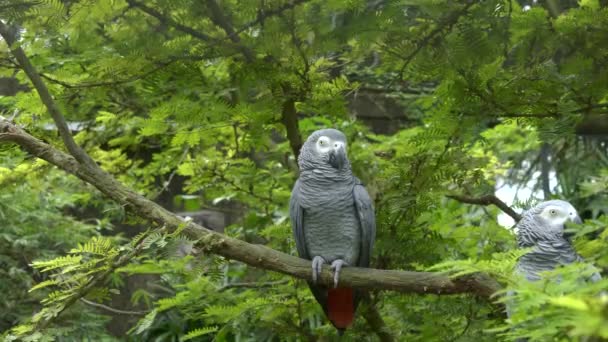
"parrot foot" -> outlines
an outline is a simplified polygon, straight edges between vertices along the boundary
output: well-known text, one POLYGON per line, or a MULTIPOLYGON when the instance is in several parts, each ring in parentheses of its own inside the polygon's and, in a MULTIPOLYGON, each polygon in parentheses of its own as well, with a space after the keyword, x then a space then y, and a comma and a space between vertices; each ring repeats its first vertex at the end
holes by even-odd
POLYGON ((334 288, 338 288, 339 279, 339 275, 342 267, 344 266, 348 266, 348 265, 344 260, 338 259, 333 261, 330 268, 334 271, 334 288))
POLYGON ((319 277, 322 270, 322 265, 327 263, 325 259, 320 256, 315 256, 312 261, 312 275, 313 283, 317 284, 316 283, 318 278, 319 277))

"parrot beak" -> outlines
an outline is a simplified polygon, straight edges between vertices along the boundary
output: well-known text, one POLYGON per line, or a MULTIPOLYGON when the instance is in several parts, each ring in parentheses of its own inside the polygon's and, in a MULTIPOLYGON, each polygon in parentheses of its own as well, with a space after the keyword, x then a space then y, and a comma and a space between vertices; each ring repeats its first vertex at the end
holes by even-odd
POLYGON ((343 146, 339 146, 338 148, 334 149, 329 152, 329 162, 331 166, 339 170, 343 168, 343 167, 346 163, 347 160, 346 153, 343 146))
POLYGON ((571 221, 576 224, 582 224, 583 222, 579 215, 573 215, 575 216, 571 217, 571 221))

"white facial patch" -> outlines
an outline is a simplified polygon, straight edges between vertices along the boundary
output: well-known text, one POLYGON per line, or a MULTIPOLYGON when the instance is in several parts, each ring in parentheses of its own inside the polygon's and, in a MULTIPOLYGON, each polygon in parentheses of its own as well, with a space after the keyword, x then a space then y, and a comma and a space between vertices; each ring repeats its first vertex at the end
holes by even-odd
POLYGON ((346 147, 345 142, 336 140, 332 140, 332 139, 326 136, 322 136, 318 138, 318 139, 315 146, 316 150, 319 154, 324 154, 328 153, 332 150, 337 150, 341 147, 345 149, 346 151, 346 147))
POLYGON ((541 212, 540 216, 544 218, 547 221, 552 224, 559 225, 563 225, 567 220, 575 217, 576 213, 573 208, 566 208, 559 206, 548 206, 541 212))
POLYGON ((322 136, 317 140, 316 147, 317 152, 324 154, 324 153, 328 153, 332 148, 332 141, 329 137, 323 136, 322 136))

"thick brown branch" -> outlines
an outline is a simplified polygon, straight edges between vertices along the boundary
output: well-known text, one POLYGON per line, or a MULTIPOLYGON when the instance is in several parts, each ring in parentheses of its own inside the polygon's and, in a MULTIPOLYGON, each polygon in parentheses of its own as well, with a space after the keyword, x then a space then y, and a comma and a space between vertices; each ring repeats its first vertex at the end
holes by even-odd
POLYGON ((8 25, 0 20, 0 34, 4 39, 8 45, 13 55, 30 80, 37 91, 41 100, 46 107, 53 119, 58 129, 60 135, 69 153, 75 157, 78 162, 90 165, 94 165, 93 161, 80 146, 77 145, 72 136, 67 124, 64 116, 52 97, 48 89, 42 80, 39 74, 25 54, 23 50, 16 41, 16 34, 8 25))
POLYGON ((516 212, 505 203, 498 198, 494 195, 487 195, 479 197, 472 197, 460 195, 447 195, 446 197, 456 200, 463 203, 481 205, 494 205, 513 218, 517 222, 521 219, 521 215, 516 212))
MULTIPOLYGON (((191 222, 187 222, 156 204, 122 185, 106 173, 98 173, 88 165, 77 163, 72 156, 62 152, 35 138, 13 124, 5 120, 0 120, 0 142, 14 142, 30 153, 68 172, 93 185, 108 197, 129 208, 138 215, 165 227, 170 231, 186 225, 183 231, 198 242, 199 249, 245 263, 249 265, 311 281, 310 262, 269 248, 265 246, 252 244, 220 234, 191 222)), ((453 279, 441 273, 369 269, 350 267, 344 269, 341 274, 341 285, 364 289, 389 290, 409 293, 430 294, 449 294, 470 293, 487 298, 500 289, 500 285, 494 280, 482 274, 453 279)), ((319 283, 329 286, 333 285, 333 275, 328 268, 323 268, 319 283)))
POLYGON ((297 112, 295 106, 295 100, 289 98, 283 103, 281 121, 285 127, 287 135, 292 151, 297 162, 301 147, 303 143, 299 129, 298 124, 297 112))

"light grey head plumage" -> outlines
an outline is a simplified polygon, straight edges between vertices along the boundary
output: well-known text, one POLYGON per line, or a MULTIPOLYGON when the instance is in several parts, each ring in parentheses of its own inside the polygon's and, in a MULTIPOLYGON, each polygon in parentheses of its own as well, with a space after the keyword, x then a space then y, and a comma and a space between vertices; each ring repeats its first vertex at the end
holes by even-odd
POLYGON ((350 163, 347 157, 347 146, 346 137, 341 131, 334 129, 322 129, 314 132, 309 136, 303 145, 300 153, 298 163, 301 171, 306 171, 316 169, 334 173, 347 171, 350 172, 350 163))
POLYGON ((532 246, 537 242, 543 240, 553 240, 562 238, 565 226, 568 221, 581 224, 581 220, 575 208, 569 202, 561 200, 551 200, 543 202, 524 212, 521 219, 516 226, 518 237, 518 242, 521 247, 532 246))

